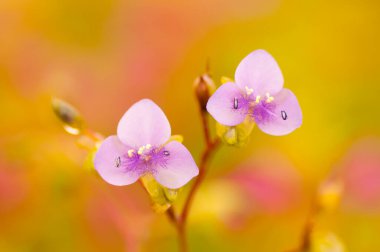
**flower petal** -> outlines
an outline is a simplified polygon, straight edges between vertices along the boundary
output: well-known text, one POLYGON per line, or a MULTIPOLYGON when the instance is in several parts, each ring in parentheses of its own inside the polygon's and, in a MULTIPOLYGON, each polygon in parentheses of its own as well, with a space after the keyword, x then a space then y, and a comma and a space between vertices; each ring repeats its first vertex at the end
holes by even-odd
POLYGON ((263 97, 268 93, 272 95, 276 94, 282 89, 284 80, 280 69, 277 63, 273 57, 269 53, 264 50, 255 50, 243 59, 238 66, 235 72, 235 80, 238 85, 244 91, 246 87, 252 89, 255 96, 259 95, 263 97))
POLYGON ((207 109, 209 113, 213 116, 215 120, 224 125, 231 126, 237 125, 244 121, 248 111, 248 102, 244 98, 241 92, 238 88, 236 84, 232 82, 229 82, 219 87, 216 91, 210 98, 207 104, 207 109))
POLYGON ((135 182, 139 177, 138 173, 130 172, 126 172, 126 170, 121 167, 117 167, 120 165, 120 158, 126 154, 129 148, 120 141, 117 136, 110 136, 104 140, 100 147, 95 156, 94 162, 95 168, 98 172, 101 177, 107 182, 113 185, 119 186, 131 184, 135 182), (119 165, 117 164, 119 159, 119 165))
POLYGON ((183 186, 194 177, 198 175, 199 171, 197 166, 194 161, 192 156, 185 146, 180 143, 176 141, 173 141, 164 146, 165 150, 168 151, 169 156, 164 166, 157 168, 155 173, 153 175, 158 182, 162 185, 168 188, 174 189, 179 188, 183 186))
POLYGON ((148 99, 143 99, 132 106, 123 116, 118 125, 117 132, 118 138, 125 144, 137 148, 147 144, 156 145, 156 146, 164 144, 169 138, 171 134, 171 130, 169 122, 164 113, 154 102, 148 99))
POLYGON ((265 120, 261 120, 255 117, 255 121, 259 128, 264 132, 271 135, 276 135, 276 136, 289 134, 297 128, 301 126, 302 122, 302 112, 297 99, 295 95, 288 89, 284 89, 276 95, 273 100, 274 105, 272 110, 266 112, 271 114, 268 116, 264 116, 265 120))

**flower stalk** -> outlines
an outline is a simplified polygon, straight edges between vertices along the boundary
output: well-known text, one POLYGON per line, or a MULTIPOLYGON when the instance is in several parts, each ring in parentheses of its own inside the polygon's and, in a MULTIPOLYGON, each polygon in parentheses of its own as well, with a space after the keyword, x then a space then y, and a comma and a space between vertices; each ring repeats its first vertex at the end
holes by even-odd
MULTIPOLYGON (((188 217, 191 207, 193 200, 197 192, 205 177, 210 159, 217 149, 220 144, 219 138, 211 142, 212 143, 207 146, 202 154, 201 159, 199 166, 199 174, 196 178, 191 188, 180 216, 178 220, 179 230, 179 237, 181 240, 182 248, 187 247, 182 244, 187 244, 186 243, 186 226, 188 217)), ((187 251, 187 249, 182 249, 183 252, 187 251)))
POLYGON ((213 155, 220 145, 220 139, 216 137, 214 140, 211 136, 208 120, 208 113, 206 109, 207 100, 211 94, 211 90, 209 88, 213 86, 213 82, 207 71, 206 73, 197 78, 194 85, 196 98, 198 102, 199 112, 201 119, 202 126, 205 145, 204 149, 202 152, 198 166, 199 168, 199 173, 191 187, 181 212, 177 217, 173 207, 169 208, 166 212, 169 219, 175 226, 178 233, 179 245, 180 252, 188 252, 187 234, 186 230, 188 217, 195 196, 200 186, 204 180, 208 167, 210 161, 213 155))

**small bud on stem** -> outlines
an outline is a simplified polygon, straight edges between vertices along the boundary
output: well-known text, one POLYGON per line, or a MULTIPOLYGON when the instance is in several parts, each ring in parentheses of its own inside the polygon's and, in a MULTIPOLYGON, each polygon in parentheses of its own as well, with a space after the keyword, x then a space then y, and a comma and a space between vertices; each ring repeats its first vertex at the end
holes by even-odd
POLYGON ((205 73, 197 77, 194 82, 194 86, 195 94, 199 104, 201 111, 206 111, 206 107, 208 100, 211 95, 215 90, 215 86, 214 82, 208 72, 205 73))

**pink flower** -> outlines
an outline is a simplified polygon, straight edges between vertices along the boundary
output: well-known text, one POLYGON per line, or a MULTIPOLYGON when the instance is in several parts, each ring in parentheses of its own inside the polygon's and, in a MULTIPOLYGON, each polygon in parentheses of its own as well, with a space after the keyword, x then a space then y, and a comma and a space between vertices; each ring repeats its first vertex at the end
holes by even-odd
POLYGON ((198 168, 186 147, 179 142, 175 141, 169 141, 171 134, 171 128, 167 118, 161 109, 153 102, 147 99, 143 99, 132 106, 124 115, 119 122, 116 135, 106 138, 100 147, 95 157, 94 163, 97 171, 104 180, 111 184, 119 186, 131 184, 138 180, 141 176, 149 174, 153 175, 157 182, 168 188, 175 189, 181 187, 194 177, 198 175, 198 168))
POLYGON ((263 132, 273 135, 286 135, 302 125, 302 113, 296 97, 290 90, 283 88, 283 77, 280 69, 277 63, 270 54, 263 50, 256 50, 243 59, 237 68, 235 74, 235 82, 229 82, 221 86, 210 98, 207 105, 208 112, 221 124, 229 126, 234 126, 242 123, 247 116, 254 121, 263 132))

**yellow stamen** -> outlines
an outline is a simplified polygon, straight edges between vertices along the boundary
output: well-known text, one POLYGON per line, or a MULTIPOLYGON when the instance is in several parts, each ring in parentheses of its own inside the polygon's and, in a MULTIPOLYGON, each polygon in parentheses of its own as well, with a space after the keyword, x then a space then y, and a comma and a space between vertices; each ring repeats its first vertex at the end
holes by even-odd
POLYGON ((129 150, 128 151, 128 157, 132 157, 134 152, 136 151, 132 149, 131 149, 129 150))
POLYGON ((138 149, 138 153, 139 155, 143 154, 144 150, 145 150, 145 146, 143 146, 138 149))
POLYGON ((256 99, 255 102, 258 103, 260 102, 261 96, 259 94, 257 97, 256 95, 256 99))
POLYGON ((274 98, 272 95, 271 97, 269 93, 266 93, 266 98, 267 96, 266 102, 269 103, 274 100, 274 98))
POLYGON ((253 89, 249 88, 246 86, 245 87, 247 95, 249 95, 253 93, 253 89))
POLYGON ((144 147, 148 150, 151 148, 151 144, 148 144, 144 147))

